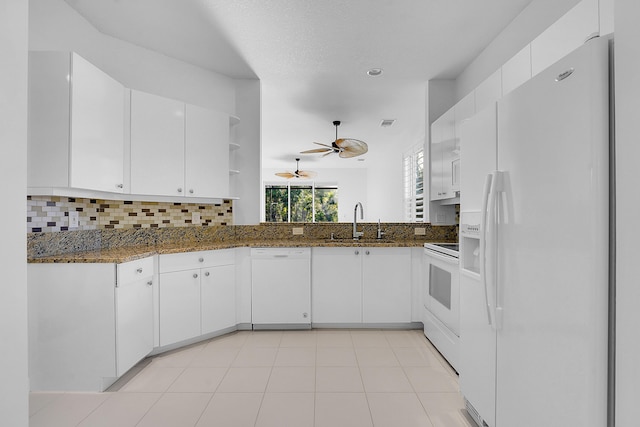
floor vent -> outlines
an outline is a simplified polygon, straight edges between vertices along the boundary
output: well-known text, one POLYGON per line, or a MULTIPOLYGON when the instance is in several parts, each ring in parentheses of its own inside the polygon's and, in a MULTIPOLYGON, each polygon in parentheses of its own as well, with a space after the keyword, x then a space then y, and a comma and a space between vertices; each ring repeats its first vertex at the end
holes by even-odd
POLYGON ((482 418, 478 412, 469 401, 465 398, 464 399, 465 407, 468 413, 473 420, 478 426, 479 427, 488 427, 488 425, 484 422, 482 418))

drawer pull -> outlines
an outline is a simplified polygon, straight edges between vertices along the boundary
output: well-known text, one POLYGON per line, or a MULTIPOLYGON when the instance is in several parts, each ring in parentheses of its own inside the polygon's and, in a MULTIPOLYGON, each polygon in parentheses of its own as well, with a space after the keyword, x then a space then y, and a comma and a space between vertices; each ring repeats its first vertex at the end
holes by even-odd
POLYGON ((141 268, 137 268, 136 272, 138 273, 142 273, 143 271, 143 269, 141 268))
POLYGON ((200 257, 198 261, 200 262, 204 262, 204 258, 200 257))
POLYGON ((148 287, 149 286, 152 286, 153 285, 153 281, 151 280, 147 282, 148 287))
POLYGON ((194 273, 193 276, 193 278, 198 278, 198 274, 196 273, 194 273))
POLYGON ((210 276, 210 272, 205 272, 205 276, 207 277, 210 276))

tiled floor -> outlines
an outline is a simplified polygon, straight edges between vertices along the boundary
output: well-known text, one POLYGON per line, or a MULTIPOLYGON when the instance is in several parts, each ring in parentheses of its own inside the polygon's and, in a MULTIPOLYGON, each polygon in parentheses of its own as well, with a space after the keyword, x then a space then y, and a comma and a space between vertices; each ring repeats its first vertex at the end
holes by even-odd
POLYGON ((354 330, 312 330, 308 331, 282 331, 238 332, 153 358, 150 363, 116 392, 94 393, 31 393, 30 400, 30 427, 166 426, 281 427, 358 427, 363 426, 388 427, 469 427, 473 425, 463 413, 456 375, 420 331, 354 330))

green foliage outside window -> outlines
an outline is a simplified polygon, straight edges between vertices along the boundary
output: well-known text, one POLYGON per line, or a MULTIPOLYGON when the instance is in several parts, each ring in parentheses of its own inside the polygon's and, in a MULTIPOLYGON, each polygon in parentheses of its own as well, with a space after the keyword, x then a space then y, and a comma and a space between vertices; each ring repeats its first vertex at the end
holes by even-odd
POLYGON ((274 186, 265 186, 265 222, 272 222, 323 222, 338 222, 338 213, 337 188, 333 187, 289 186, 274 186), (315 220, 314 217, 314 206, 315 208, 315 220), (289 213, 289 205, 291 210, 289 213))

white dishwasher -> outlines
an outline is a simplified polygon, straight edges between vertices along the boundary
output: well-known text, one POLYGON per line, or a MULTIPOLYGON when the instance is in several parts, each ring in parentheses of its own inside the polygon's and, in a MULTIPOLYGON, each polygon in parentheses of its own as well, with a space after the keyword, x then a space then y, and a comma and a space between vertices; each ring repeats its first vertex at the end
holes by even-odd
POLYGON ((252 285, 252 321, 254 329, 307 329, 311 328, 310 261, 310 248, 251 248, 252 285))

